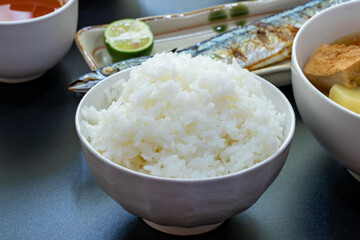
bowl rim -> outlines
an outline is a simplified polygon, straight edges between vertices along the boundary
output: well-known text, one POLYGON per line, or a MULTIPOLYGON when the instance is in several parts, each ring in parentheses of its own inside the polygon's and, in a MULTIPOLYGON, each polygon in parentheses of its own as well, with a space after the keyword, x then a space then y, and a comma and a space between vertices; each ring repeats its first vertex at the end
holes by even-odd
POLYGON ((77 2, 79 1, 77 0, 67 0, 64 5, 57 9, 57 10, 47 14, 34 18, 24 20, 8 21, 0 21, 0 27, 3 26, 12 26, 17 25, 15 26, 29 24, 31 23, 38 22, 45 20, 61 13, 67 10, 72 5, 77 2))
POLYGON ((180 183, 210 182, 214 181, 225 180, 233 177, 239 175, 245 174, 248 172, 254 171, 264 165, 268 164, 284 152, 291 145, 295 131, 296 121, 295 113, 293 109, 291 104, 284 94, 274 85, 261 77, 253 73, 248 72, 253 75, 260 81, 276 92, 285 104, 290 116, 287 120, 289 123, 289 131, 287 135, 284 135, 282 143, 279 149, 274 153, 267 158, 260 162, 246 169, 236 172, 224 175, 212 177, 204 178, 172 178, 147 174, 136 171, 122 166, 106 158, 92 147, 81 132, 80 122, 81 116, 81 111, 83 107, 86 100, 86 95, 91 92, 95 92, 99 88, 107 81, 115 78, 119 75, 132 70, 127 68, 126 70, 116 73, 106 78, 100 82, 90 89, 81 100, 77 108, 75 116, 75 123, 76 131, 80 140, 85 147, 94 155, 100 160, 104 163, 130 174, 134 174, 139 177, 144 178, 147 180, 160 181, 166 181, 180 183))
MULTIPOLYGON (((345 2, 331 7, 320 12, 305 22, 303 26, 299 30, 294 39, 292 49, 292 58, 291 60, 292 64, 292 68, 294 68, 299 75, 302 82, 309 88, 311 92, 316 94, 324 101, 328 103, 332 106, 344 112, 351 117, 358 118, 360 119, 360 115, 344 107, 332 100, 326 96, 320 91, 308 80, 303 71, 304 70, 300 68, 296 50, 298 45, 299 39, 304 31, 308 28, 308 26, 318 19, 322 17, 330 12, 335 11, 339 8, 343 8, 353 4, 360 4, 360 1, 348 1, 350 2, 345 2)), ((336 39, 332 40, 335 41, 336 39)))

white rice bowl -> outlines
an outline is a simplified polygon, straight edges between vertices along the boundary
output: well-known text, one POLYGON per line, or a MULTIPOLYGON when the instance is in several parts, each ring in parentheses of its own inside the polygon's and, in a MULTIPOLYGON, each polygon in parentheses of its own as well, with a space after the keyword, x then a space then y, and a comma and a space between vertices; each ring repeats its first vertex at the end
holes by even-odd
POLYGON ((264 160, 277 151, 282 143, 285 114, 277 112, 275 107, 263 92, 259 81, 245 69, 241 68, 237 63, 227 64, 202 56, 195 57, 185 54, 162 53, 156 55, 131 71, 129 79, 119 79, 106 93, 110 106, 105 109, 96 109, 92 106, 83 108, 84 125, 83 134, 92 147, 105 157, 122 166, 143 173, 158 176, 172 178, 195 179, 213 177, 234 173, 250 167, 264 160))

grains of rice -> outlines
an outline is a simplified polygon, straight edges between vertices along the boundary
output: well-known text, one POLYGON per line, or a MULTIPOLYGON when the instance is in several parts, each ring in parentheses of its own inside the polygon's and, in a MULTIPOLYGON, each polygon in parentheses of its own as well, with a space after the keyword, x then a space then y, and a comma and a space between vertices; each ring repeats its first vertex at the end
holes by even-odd
POLYGON ((84 134, 91 145, 105 157, 120 165, 142 173, 171 178, 203 178, 219 176, 240 171, 264 160, 278 150, 282 142, 284 121, 284 114, 277 112, 274 106, 264 94, 259 81, 246 70, 241 68, 237 63, 229 64, 222 63, 203 56, 195 57, 185 54, 162 53, 156 55, 139 66, 132 69, 128 80, 121 79, 106 92, 110 107, 96 110, 93 106, 84 108, 82 112, 84 119, 84 134))

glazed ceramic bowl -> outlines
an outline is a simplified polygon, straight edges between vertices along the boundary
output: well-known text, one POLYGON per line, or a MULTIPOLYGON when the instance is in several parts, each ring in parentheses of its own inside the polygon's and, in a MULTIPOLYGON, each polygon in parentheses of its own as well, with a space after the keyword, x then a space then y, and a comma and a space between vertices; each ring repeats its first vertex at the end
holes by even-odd
POLYGON ((64 0, 65 4, 57 10, 43 16, 26 20, 12 21, 0 21, 0 82, 13 83, 23 82, 32 80, 40 76, 56 64, 63 58, 70 48, 73 42, 77 27, 78 11, 78 0, 64 0))
POLYGON ((360 15, 358 14, 360 10, 360 1, 354 1, 341 4, 330 8, 316 15, 304 24, 297 34, 294 41, 292 53, 292 86, 297 106, 304 122, 321 145, 349 170, 351 174, 359 180, 360 168, 360 115, 352 112, 334 102, 315 88, 308 80, 302 71, 310 57, 315 51, 321 43, 329 43, 354 33, 360 33, 360 15))
POLYGON ((96 85, 82 98, 77 110, 75 120, 77 133, 79 137, 87 163, 96 182, 106 193, 120 204, 127 211, 144 219, 146 223, 158 230, 168 233, 182 235, 197 234, 212 230, 227 219, 245 210, 254 204, 277 177, 287 158, 295 129, 295 116, 291 105, 286 98, 275 86, 259 77, 265 93, 276 106, 277 110, 286 114, 283 143, 280 149, 266 160, 254 166, 240 172, 213 178, 193 180, 164 178, 143 174, 123 167, 105 158, 90 145, 83 134, 83 118, 81 112, 85 106, 93 106, 97 109, 101 109, 108 105, 104 89, 113 85, 120 78, 128 79, 129 70, 114 74, 96 85))

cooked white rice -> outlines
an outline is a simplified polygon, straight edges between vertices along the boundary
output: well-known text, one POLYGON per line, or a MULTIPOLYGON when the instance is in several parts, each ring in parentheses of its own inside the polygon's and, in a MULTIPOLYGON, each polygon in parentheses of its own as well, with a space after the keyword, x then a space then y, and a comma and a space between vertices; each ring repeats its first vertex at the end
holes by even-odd
POLYGON ((105 90, 111 105, 106 109, 84 108, 82 112, 84 119, 84 134, 91 145, 105 157, 118 164, 133 170, 152 175, 173 178, 203 178, 223 175, 240 171, 264 160, 278 150, 282 142, 284 115, 276 111, 275 107, 265 96, 258 80, 236 63, 229 65, 201 56, 193 58, 186 54, 161 53, 156 55, 131 71, 130 78, 126 81, 121 79, 110 89, 105 90))

